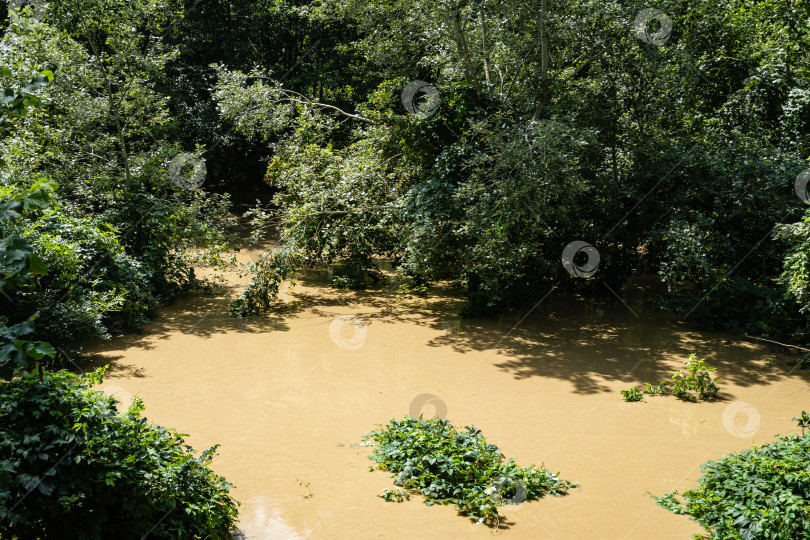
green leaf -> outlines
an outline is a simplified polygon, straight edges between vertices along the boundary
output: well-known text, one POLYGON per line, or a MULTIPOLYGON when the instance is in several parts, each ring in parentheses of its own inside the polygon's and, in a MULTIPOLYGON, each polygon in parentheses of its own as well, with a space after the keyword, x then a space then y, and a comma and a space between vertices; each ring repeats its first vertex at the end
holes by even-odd
POLYGON ((23 206, 26 211, 36 208, 44 208, 48 205, 50 198, 48 192, 43 189, 38 189, 27 194, 23 199, 23 206))
POLYGON ((36 360, 41 360, 45 355, 52 358, 56 356, 56 349, 50 344, 46 342, 37 342, 32 344, 32 348, 28 351, 28 356, 36 360))
POLYGON ((47 496, 51 495, 52 491, 53 493, 54 486, 42 481, 37 486, 38 491, 44 495, 47 496))
POLYGON ((31 253, 28 258, 29 264, 28 273, 36 275, 48 275, 48 269, 44 262, 37 254, 31 253))
POLYGON ((0 221, 5 221, 14 220, 18 219, 21 215, 18 211, 22 208, 22 204, 18 201, 14 200, 8 200, 0 204, 0 221))

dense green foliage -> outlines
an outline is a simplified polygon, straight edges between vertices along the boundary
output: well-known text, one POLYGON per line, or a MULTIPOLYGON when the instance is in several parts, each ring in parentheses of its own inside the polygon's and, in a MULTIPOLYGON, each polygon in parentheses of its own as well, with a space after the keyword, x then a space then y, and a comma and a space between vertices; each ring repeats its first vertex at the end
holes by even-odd
POLYGON ((716 368, 710 368, 705 363, 705 359, 700 359, 693 353, 684 364, 687 370, 685 374, 680 370, 676 371, 670 381, 663 381, 656 385, 645 383, 647 389, 643 391, 634 388, 619 391, 626 401, 634 402, 641 401, 644 395, 666 395, 670 393, 683 400, 696 402, 700 400, 715 399, 719 391, 716 383, 721 377, 712 378, 712 374, 716 368))
MULTIPOLYGON (((461 514, 490 519, 498 519, 498 507, 506 503, 518 504, 526 500, 536 500, 547 494, 560 496, 579 484, 560 479, 544 467, 519 467, 512 458, 506 461, 497 446, 487 442, 481 431, 474 426, 465 428, 464 432, 459 431, 448 421, 440 419, 426 420, 407 417, 400 421, 392 420, 388 424, 364 437, 375 447, 370 459, 376 461, 379 469, 393 472, 394 484, 407 490, 424 495, 426 504, 455 504, 461 514)), ((401 500, 405 497, 387 489, 381 496, 387 500, 401 500)))
POLYGON ((554 283, 589 294, 607 294, 599 280, 619 289, 634 271, 658 273, 668 290, 656 302, 692 321, 718 328, 744 327, 760 334, 805 339, 804 286, 807 247, 803 205, 790 188, 810 156, 810 69, 800 59, 810 45, 807 4, 783 1, 665 2, 659 5, 674 27, 661 43, 642 40, 631 28, 641 8, 630 2, 553 2, 546 12, 525 2, 365 2, 323 1, 300 11, 313 24, 345 24, 349 28, 340 51, 353 51, 367 74, 361 84, 353 70, 332 100, 281 80, 285 73, 258 60, 250 71, 218 64, 214 95, 222 115, 253 141, 270 141, 273 152, 266 180, 277 190, 274 210, 286 250, 303 255, 302 264, 329 263, 339 258, 361 270, 375 269, 375 257, 390 257, 402 271, 424 281, 452 279, 465 287, 471 311, 513 307, 542 296, 554 283), (594 244, 602 257, 597 280, 570 279, 559 263, 564 246, 580 238, 594 244), (438 107, 427 114, 409 114, 400 99, 410 80, 426 78, 437 88, 438 107))
POLYGON ((261 255, 258 260, 247 265, 247 271, 252 277, 251 281, 238 298, 231 303, 231 313, 236 316, 244 316, 260 313, 271 308, 284 280, 290 280, 294 282, 294 272, 300 268, 299 257, 288 251, 271 251, 261 255))
MULTIPOLYGON (((26 212, 47 207, 51 194, 57 186, 54 182, 40 180, 14 197, 9 197, 0 204, 0 285, 0 293, 8 299, 10 291, 35 281, 37 277, 48 274, 47 267, 31 245, 13 226, 26 212)), ((49 343, 25 339, 34 332, 34 321, 40 315, 37 311, 22 321, 10 326, 7 316, 0 315, 0 380, 10 378, 17 370, 38 367, 41 375, 42 371, 41 361, 47 357, 54 358, 57 352, 49 343)), ((12 135, 17 121, 28 113, 29 108, 40 108, 43 102, 33 93, 53 81, 53 74, 49 71, 43 71, 21 90, 6 88, 0 101, 0 141, 12 135)), ((8 76, 12 73, 6 68, 0 67, 0 76, 8 76)))
POLYGON ((808 414, 804 412, 796 419, 803 430, 802 435, 784 436, 771 443, 706 463, 701 467, 703 474, 698 488, 683 493, 683 502, 678 501, 676 492, 657 498, 660 505, 676 513, 689 515, 706 529, 711 539, 732 539, 753 540, 757 539, 798 540, 810 538, 810 442, 810 433, 806 433, 808 414))
POLYGON ((62 371, 46 373, 42 384, 34 373, 0 385, 0 536, 23 539, 66 537, 95 539, 118 538, 228 538, 236 516, 236 505, 227 492, 232 486, 208 468, 216 448, 211 448, 195 458, 179 433, 146 422, 139 414, 143 407, 137 399, 127 412, 119 413, 115 407, 115 399, 89 386, 101 382, 101 373, 81 377, 62 371))
POLYGON ((159 40, 167 21, 177 17, 163 2, 123 3, 97 0, 51 3, 42 21, 14 15, 2 38, 0 82, 19 87, 26 78, 46 67, 54 71, 53 83, 38 91, 39 112, 20 117, 17 127, 0 145, 0 196, 5 200, 18 200, 35 186, 59 186, 47 204, 30 205, 26 212, 1 222, 2 235, 22 238, 49 271, 14 288, 0 307, 0 315, 17 324, 39 310, 36 332, 41 339, 77 349, 86 338, 109 335, 110 331, 132 328, 145 321, 154 308, 195 283, 192 263, 200 257, 197 245, 207 246, 209 261, 224 248, 227 237, 225 226, 229 219, 227 197, 182 188, 180 182, 173 182, 167 165, 182 148, 170 138, 172 120, 166 111, 166 98, 153 88, 164 77, 165 64, 175 53, 159 40))
MULTIPOLYGON (((138 401, 124 414, 117 413, 114 399, 88 387, 101 382, 101 373, 84 377, 43 370, 43 359, 56 357, 57 350, 48 342, 32 340, 35 333, 65 343, 90 335, 104 335, 112 313, 128 305, 132 313, 143 313, 156 305, 131 292, 146 283, 165 279, 168 267, 157 265, 144 272, 143 263, 151 259, 142 250, 140 260, 127 254, 111 223, 95 205, 84 206, 89 197, 103 196, 111 204, 109 186, 78 161, 66 164, 59 161, 83 151, 102 159, 103 145, 77 141, 77 133, 89 126, 65 120, 71 109, 59 106, 59 119, 51 123, 25 117, 45 102, 35 93, 55 81, 52 72, 45 70, 20 90, 7 87, 0 102, 0 141, 11 141, 0 149, 0 163, 4 166, 0 192, 4 195, 0 210, 0 292, 6 298, 0 316, 0 509, 0 534, 21 540, 50 537, 101 538, 159 537, 170 538, 228 538, 238 510, 227 492, 232 486, 209 470, 215 447, 194 458, 180 435, 138 417, 143 407, 138 401), (64 128, 74 149, 54 147, 54 138, 64 128), (67 191, 57 192, 57 179, 66 184, 67 191), (74 191, 80 183, 86 183, 81 195, 74 191), (45 309, 44 326, 36 326, 45 309)), ((30 21, 16 21, 2 44, 24 45, 34 34, 46 34, 48 30, 30 21)), ((133 199, 128 148, 119 128, 125 175, 124 198, 133 199)), ((57 84, 49 99, 78 98, 74 88, 57 84)), ((10 46, 1 51, 24 65, 24 51, 10 46)), ((151 254, 166 259, 174 247, 150 246, 151 254)), ((63 52, 58 45, 36 50, 45 56, 63 52)), ((185 238, 171 226, 164 238, 185 238)), ((0 77, 13 78, 12 71, 2 66, 0 77)), ((111 107, 116 102, 108 85, 111 107)))
POLYGON ((621 289, 633 273, 657 273, 665 287, 655 303, 709 328, 743 328, 761 335, 803 341, 807 336, 808 217, 803 203, 789 187, 810 160, 810 71, 800 52, 810 49, 809 5, 785 0, 667 1, 657 5, 672 31, 637 26, 643 6, 623 1, 504 2, 270 1, 71 0, 50 4, 34 18, 14 15, 2 32, 1 77, 18 85, 46 67, 57 75, 42 97, 43 114, 30 115, 12 139, 0 146, 0 189, 11 198, 40 178, 60 185, 54 206, 23 220, 17 228, 52 270, 39 284, 18 290, 2 314, 15 324, 39 309, 38 333, 59 345, 139 325, 156 306, 195 284, 194 261, 224 263, 220 255, 235 242, 229 231, 231 200, 264 199, 254 212, 256 231, 276 231, 283 250, 250 267, 255 279, 232 309, 243 316, 272 308, 279 284, 304 265, 341 264, 338 287, 359 288, 384 257, 420 285, 448 278, 466 290, 469 312, 516 308, 541 297, 552 287, 595 296, 621 289), (602 259, 594 280, 572 278, 559 262, 565 246, 581 239, 593 245, 602 259), (182 151, 205 162, 204 189, 187 189, 171 175, 171 163, 182 151), (415 80, 430 81, 413 95, 415 80))

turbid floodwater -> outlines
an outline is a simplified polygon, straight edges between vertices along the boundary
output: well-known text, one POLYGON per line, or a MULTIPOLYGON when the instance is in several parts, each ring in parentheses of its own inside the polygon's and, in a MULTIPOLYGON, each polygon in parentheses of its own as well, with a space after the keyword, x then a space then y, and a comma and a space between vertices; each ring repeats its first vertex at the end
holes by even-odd
MULTIPOLYGON (((283 309, 265 317, 243 320, 230 318, 227 304, 241 281, 231 274, 231 288, 215 294, 194 294, 161 309, 140 335, 124 335, 89 347, 94 363, 111 363, 104 387, 125 402, 136 394, 144 400, 148 420, 191 434, 186 440, 198 451, 217 443, 221 445, 211 467, 237 486, 232 493, 241 504, 240 536, 252 539, 462 538, 557 539, 689 539, 701 527, 656 505, 651 495, 696 487, 701 462, 771 440, 775 434, 795 431, 792 417, 810 407, 809 371, 790 369, 790 356, 731 334, 704 333, 644 306, 645 287, 633 283, 621 293, 627 303, 583 300, 555 290, 521 323, 524 312, 500 319, 462 319, 457 315, 463 301, 446 287, 437 287, 428 298, 396 296, 387 286, 360 292, 332 290, 316 279, 303 279, 282 297, 283 309), (453 506, 426 506, 418 496, 402 503, 386 502, 375 496, 393 483, 387 472, 369 471, 369 448, 357 445, 374 426, 419 410, 427 416, 440 412, 458 426, 474 424, 508 456, 523 464, 541 464, 582 485, 567 496, 502 507, 502 526, 496 531, 457 514, 453 506), (618 390, 670 378, 692 352, 706 358, 722 378, 719 402, 690 404, 671 397, 650 398, 640 403, 625 403, 618 390)), ((240 252, 242 261, 256 253, 240 252)))

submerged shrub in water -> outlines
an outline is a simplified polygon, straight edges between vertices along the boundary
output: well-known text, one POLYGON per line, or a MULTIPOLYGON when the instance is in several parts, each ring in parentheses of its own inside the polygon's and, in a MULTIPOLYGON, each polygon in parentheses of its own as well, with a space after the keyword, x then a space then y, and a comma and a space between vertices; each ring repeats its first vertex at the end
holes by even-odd
POLYGON ((685 375, 679 370, 675 373, 670 381, 663 381, 656 385, 649 383, 644 383, 648 389, 642 392, 636 388, 625 390, 620 390, 621 395, 628 401, 633 402, 641 401, 644 395, 666 395, 670 392, 682 400, 696 402, 701 399, 706 400, 716 399, 719 389, 716 383, 721 377, 712 378, 711 374, 717 369, 706 366, 705 359, 698 359, 695 353, 689 355, 689 361, 684 363, 688 371, 685 375))
POLYGON ((643 397, 642 393, 637 388, 633 388, 626 390, 620 390, 620 392, 627 402, 628 401, 632 402, 641 401, 643 397))
MULTIPOLYGON (((711 539, 736 539, 749 540, 760 539, 791 540, 810 539, 810 433, 803 432, 802 436, 793 435, 782 437, 772 443, 710 461, 701 467, 703 475, 697 488, 683 493, 684 502, 678 501, 676 491, 657 498, 660 505, 678 514, 687 514, 707 530, 711 539)), ((795 418, 803 429, 802 420, 808 416, 804 412, 802 417, 795 418)))
MULTIPOLYGON (((370 458, 379 464, 377 468, 392 472, 395 484, 424 495, 427 503, 456 504, 461 514, 490 519, 498 519, 498 507, 506 503, 516 503, 540 498, 546 494, 561 495, 579 484, 560 479, 542 466, 519 467, 512 458, 506 461, 498 447, 487 442, 481 431, 474 426, 465 426, 466 432, 459 432, 448 420, 417 420, 407 416, 401 421, 391 420, 389 424, 365 436, 366 441, 372 440, 375 448, 370 458)), ((391 501, 390 491, 386 490, 382 498, 391 501)))

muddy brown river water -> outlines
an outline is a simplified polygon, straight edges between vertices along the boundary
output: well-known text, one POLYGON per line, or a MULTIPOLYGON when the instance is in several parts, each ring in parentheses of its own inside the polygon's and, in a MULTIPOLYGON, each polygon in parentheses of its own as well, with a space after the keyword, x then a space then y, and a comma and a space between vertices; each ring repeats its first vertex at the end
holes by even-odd
POLYGON ((336 291, 315 280, 304 280, 283 295, 284 311, 256 319, 238 320, 228 316, 228 296, 238 289, 184 298, 162 309, 140 335, 121 336, 89 347, 94 362, 112 364, 102 387, 126 403, 135 394, 144 400, 148 420, 191 434, 186 440, 198 451, 217 443, 221 445, 211 467, 237 486, 232 493, 240 503, 240 537, 252 539, 476 538, 541 539, 687 539, 702 529, 688 518, 663 511, 649 495, 695 487, 701 462, 771 440, 775 434, 795 431, 791 418, 810 406, 810 375, 781 361, 797 359, 731 335, 703 333, 643 306, 644 287, 631 285, 622 294, 632 311, 619 302, 591 302, 554 291, 516 328, 524 313, 500 319, 460 319, 461 300, 440 287, 427 298, 396 296, 385 288, 360 292, 336 291), (458 427, 473 424, 519 464, 539 463, 582 485, 567 496, 502 507, 502 524, 497 531, 458 515, 452 506, 424 506, 421 496, 402 503, 386 502, 375 496, 393 483, 387 472, 369 471, 369 448, 357 446, 376 425, 420 409, 428 417, 441 412, 458 427), (693 351, 706 358, 722 377, 720 402, 688 404, 671 397, 649 398, 643 403, 625 403, 618 390, 670 378, 693 351))

